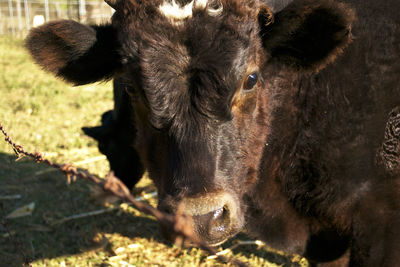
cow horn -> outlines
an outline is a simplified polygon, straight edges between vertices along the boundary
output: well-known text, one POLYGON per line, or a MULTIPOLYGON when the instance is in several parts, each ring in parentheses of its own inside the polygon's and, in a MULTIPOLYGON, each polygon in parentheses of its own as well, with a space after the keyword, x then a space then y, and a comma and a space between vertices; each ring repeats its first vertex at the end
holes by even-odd
POLYGON ((116 7, 118 3, 119 0, 104 0, 106 3, 114 9, 116 9, 116 7))

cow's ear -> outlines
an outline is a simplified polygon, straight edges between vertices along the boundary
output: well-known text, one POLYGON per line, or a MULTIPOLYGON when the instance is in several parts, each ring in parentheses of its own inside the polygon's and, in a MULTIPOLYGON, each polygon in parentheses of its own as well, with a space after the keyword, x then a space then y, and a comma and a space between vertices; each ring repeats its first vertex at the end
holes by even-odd
POLYGON ((267 8, 263 9, 259 14, 260 32, 264 47, 272 59, 296 69, 296 70, 317 71, 321 69, 334 60, 352 40, 351 31, 351 26, 355 16, 351 8, 344 4, 328 0, 317 1, 313 0, 296 0, 272 17, 267 8))
POLYGON ((29 34, 26 40, 26 46, 35 61, 44 69, 76 85, 91 83, 97 81, 111 78, 122 67, 121 58, 118 52, 119 45, 118 43, 115 29, 110 25, 98 26, 86 26, 70 20, 63 20, 59 21, 54 21, 33 29, 29 34))

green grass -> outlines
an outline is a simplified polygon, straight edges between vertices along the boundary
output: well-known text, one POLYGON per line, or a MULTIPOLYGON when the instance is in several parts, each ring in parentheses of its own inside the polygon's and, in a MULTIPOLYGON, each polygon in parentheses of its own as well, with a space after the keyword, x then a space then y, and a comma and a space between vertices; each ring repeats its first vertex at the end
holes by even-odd
MULTIPOLYGON (((159 235, 157 222, 153 218, 138 212, 130 207, 118 208, 99 215, 54 224, 68 216, 106 208, 100 203, 101 197, 94 197, 93 188, 87 181, 80 181, 70 184, 66 184, 66 178, 60 173, 26 159, 16 162, 11 149, 5 142, 0 141, 0 226, 0 266, 21 266, 24 257, 29 258, 34 266, 130 266, 211 266, 223 266, 217 261, 207 259, 207 254, 195 248, 183 249, 169 244, 159 235), (8 227, 4 227, 4 217, 16 209, 32 202, 36 203, 33 215, 7 220, 8 227), (1 197, 19 194, 19 199, 3 200, 1 197)), ((78 87, 73 87, 40 70, 32 61, 22 46, 24 41, 0 36, 0 120, 16 142, 24 146, 26 150, 44 152, 49 159, 58 162, 82 163, 78 166, 103 177, 108 171, 108 162, 104 159, 83 163, 86 159, 97 159, 101 156, 94 141, 84 135, 80 128, 99 124, 100 114, 113 107, 111 83, 104 83, 78 87)), ((236 257, 255 266, 307 266, 306 261, 298 256, 288 256, 264 247, 250 245, 239 247, 233 251, 236 257)), ((134 192, 137 196, 143 191, 152 191, 154 187, 147 178, 143 178, 134 192)), ((250 239, 242 234, 222 247, 227 248, 239 240, 250 239)), ((150 203, 155 204, 154 198, 150 203)))

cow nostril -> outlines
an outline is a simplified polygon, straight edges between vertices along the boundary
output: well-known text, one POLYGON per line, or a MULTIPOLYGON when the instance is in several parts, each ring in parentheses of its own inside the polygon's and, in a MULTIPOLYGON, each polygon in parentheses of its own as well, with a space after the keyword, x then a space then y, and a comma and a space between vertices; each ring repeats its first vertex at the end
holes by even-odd
POLYGON ((238 232, 243 227, 243 216, 238 201, 235 196, 225 192, 221 192, 219 193, 209 193, 208 195, 192 197, 194 198, 187 197, 180 199, 179 205, 191 218, 191 223, 194 232, 197 236, 208 244, 214 246, 220 244, 238 232))
POLYGON ((216 243, 220 242, 225 239, 228 233, 230 233, 231 221, 231 216, 230 211, 227 204, 224 206, 219 208, 206 214, 193 216, 195 227, 195 229, 200 236, 209 241, 212 241, 209 243, 216 243))
POLYGON ((216 231, 218 228, 225 227, 229 224, 229 211, 227 207, 225 206, 216 210, 213 215, 212 221, 213 227, 217 228, 216 231))
POLYGON ((214 237, 218 236, 223 235, 227 232, 230 225, 230 212, 227 206, 223 206, 213 212, 213 215, 210 221, 209 230, 209 234, 214 237))

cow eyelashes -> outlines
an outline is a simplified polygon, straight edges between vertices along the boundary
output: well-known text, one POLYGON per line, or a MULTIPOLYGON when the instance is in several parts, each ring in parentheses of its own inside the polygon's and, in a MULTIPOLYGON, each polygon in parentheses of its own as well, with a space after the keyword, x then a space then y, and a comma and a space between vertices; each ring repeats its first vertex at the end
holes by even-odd
POLYGON ((259 77, 257 73, 251 73, 251 74, 247 76, 245 80, 243 85, 243 89, 247 91, 252 90, 257 83, 258 83, 259 79, 259 77))

